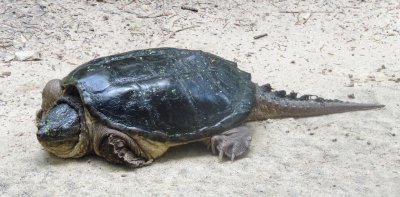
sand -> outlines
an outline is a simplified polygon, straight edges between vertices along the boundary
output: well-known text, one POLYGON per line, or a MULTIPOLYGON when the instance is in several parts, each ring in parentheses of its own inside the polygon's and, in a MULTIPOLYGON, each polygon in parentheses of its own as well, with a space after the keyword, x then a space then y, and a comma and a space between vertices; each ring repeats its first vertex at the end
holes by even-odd
POLYGON ((190 1, 186 4, 176 1, 71 1, 12 1, 2 0, 0 7, 0 196, 79 196, 83 195, 104 196, 111 195, 134 196, 354 196, 400 196, 400 191, 400 21, 400 4, 398 0, 367 1, 276 1, 190 1), (386 104, 385 109, 300 119, 269 120, 249 124, 254 134, 250 152, 241 160, 221 162, 200 143, 172 149, 150 166, 133 170, 110 164, 95 156, 89 156, 79 159, 61 159, 45 152, 36 139, 35 114, 41 103, 41 91, 47 81, 54 78, 61 78, 79 65, 97 57, 138 49, 166 46, 202 50, 213 53, 238 63, 240 68, 252 74, 253 81, 260 84, 269 83, 276 89, 294 90, 304 94, 314 94, 324 97, 356 102, 364 102, 386 104), (15 52, 34 51, 41 60, 9 61, 15 52), (181 4, 197 8, 198 12, 182 10, 181 4), (257 39, 252 37, 266 33, 267 36, 257 39))

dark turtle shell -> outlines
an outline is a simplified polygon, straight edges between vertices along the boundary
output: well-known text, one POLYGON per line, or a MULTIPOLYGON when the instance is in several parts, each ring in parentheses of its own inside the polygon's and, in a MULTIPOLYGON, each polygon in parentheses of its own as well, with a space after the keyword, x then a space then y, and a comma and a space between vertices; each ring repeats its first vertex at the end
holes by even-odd
POLYGON ((154 140, 180 142, 208 137, 220 133, 241 123, 246 119, 255 103, 255 86, 251 81, 251 75, 238 69, 237 64, 206 52, 201 51, 170 48, 156 48, 158 49, 137 50, 93 60, 78 67, 61 81, 64 88, 76 87, 84 105, 92 115, 111 128, 119 130, 127 133, 134 132, 154 140))

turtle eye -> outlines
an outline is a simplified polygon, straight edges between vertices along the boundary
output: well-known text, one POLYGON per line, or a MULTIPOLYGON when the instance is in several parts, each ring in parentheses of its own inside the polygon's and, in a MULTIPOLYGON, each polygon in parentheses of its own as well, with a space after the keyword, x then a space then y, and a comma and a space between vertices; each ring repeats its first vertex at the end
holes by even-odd
POLYGON ((77 111, 66 103, 62 103, 53 107, 48 113, 46 117, 42 117, 41 121, 37 124, 38 128, 37 137, 40 143, 47 149, 51 152, 55 153, 58 151, 67 151, 68 149, 72 149, 79 140, 80 128, 80 119, 77 111))

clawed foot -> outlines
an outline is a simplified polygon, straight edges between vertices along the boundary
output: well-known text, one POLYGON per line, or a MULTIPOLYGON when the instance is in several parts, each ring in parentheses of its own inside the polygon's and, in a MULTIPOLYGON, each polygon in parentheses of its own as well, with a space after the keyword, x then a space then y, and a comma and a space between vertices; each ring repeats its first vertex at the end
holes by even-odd
POLYGON ((119 137, 112 134, 105 138, 100 149, 101 154, 107 161, 120 164, 123 164, 129 167, 137 168, 138 167, 142 167, 150 164, 154 161, 151 159, 146 161, 146 159, 133 153, 132 151, 123 139, 119 137))
POLYGON ((252 137, 251 136, 247 130, 243 130, 242 128, 238 128, 236 129, 220 135, 213 136, 211 139, 211 149, 213 153, 213 154, 217 154, 217 150, 219 155, 219 159, 222 160, 224 155, 231 159, 232 161, 236 158, 246 153, 250 145, 252 137))

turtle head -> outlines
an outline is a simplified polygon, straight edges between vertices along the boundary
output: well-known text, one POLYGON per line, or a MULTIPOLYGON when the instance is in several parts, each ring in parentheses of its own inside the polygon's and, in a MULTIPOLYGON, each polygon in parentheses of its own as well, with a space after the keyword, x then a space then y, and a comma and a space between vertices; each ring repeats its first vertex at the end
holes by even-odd
POLYGON ((84 129, 82 128, 84 124, 82 124, 83 119, 82 114, 79 109, 74 106, 64 102, 59 102, 50 109, 50 110, 41 117, 37 124, 38 130, 37 134, 37 138, 43 147, 48 151, 60 157, 66 158, 73 157, 78 157, 82 156, 87 152, 88 146, 87 140, 81 133, 84 129))

